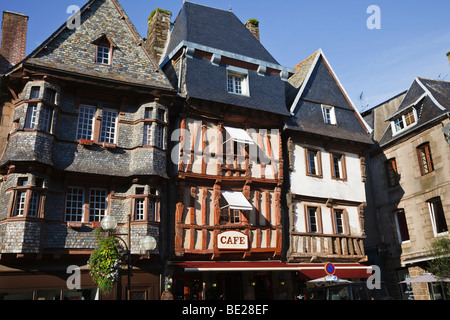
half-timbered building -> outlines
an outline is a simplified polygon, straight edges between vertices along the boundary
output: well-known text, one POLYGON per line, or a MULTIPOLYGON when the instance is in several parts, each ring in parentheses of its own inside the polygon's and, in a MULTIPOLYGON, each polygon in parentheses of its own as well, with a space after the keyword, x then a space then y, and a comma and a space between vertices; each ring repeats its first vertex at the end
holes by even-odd
MULTIPOLYGON (((171 119, 173 149, 171 158, 174 165, 171 172, 175 184, 169 202, 175 206, 169 211, 173 214, 169 230, 173 236, 173 248, 172 257, 168 264, 173 283, 174 294, 177 299, 203 299, 213 298, 234 299, 270 298, 282 294, 279 287, 279 275, 271 271, 269 260, 280 261, 283 237, 281 206, 283 175, 283 157, 281 145, 281 133, 285 117, 290 115, 285 106, 285 86, 287 78, 293 70, 282 66, 270 55, 260 42, 231 11, 217 9, 185 2, 174 23, 162 64, 163 69, 179 92, 179 101, 171 119)), ((250 23, 257 24, 253 19, 250 23)))

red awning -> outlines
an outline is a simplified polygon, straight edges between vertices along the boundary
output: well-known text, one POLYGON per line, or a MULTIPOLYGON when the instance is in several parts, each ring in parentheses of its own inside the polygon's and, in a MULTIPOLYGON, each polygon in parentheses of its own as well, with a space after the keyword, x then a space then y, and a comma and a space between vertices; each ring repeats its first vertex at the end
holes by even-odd
MULTIPOLYGON (((246 261, 212 262, 172 262, 171 265, 183 268, 185 272, 203 272, 214 271, 218 272, 235 271, 297 271, 300 275, 309 279, 314 279, 326 276, 325 267, 325 263, 286 263, 278 261, 246 261)), ((335 275, 339 278, 368 278, 372 273, 372 267, 356 263, 335 263, 335 275)))

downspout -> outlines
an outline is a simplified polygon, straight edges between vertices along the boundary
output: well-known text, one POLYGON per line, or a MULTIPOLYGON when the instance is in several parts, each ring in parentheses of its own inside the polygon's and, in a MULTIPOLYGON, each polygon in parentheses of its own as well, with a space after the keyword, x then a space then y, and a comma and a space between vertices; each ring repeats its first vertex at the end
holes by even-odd
POLYGON ((183 48, 183 50, 182 54, 180 58, 179 73, 178 80, 178 84, 177 93, 181 93, 181 87, 183 66, 183 61, 186 54, 186 48, 183 48))

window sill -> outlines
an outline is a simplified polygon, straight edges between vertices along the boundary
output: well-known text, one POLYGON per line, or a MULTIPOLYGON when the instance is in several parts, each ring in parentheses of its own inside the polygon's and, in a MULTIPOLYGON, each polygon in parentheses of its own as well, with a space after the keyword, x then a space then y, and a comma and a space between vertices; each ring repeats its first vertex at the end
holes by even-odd
POLYGON ((77 141, 79 142, 78 143, 81 145, 87 145, 91 146, 95 143, 94 142, 93 140, 81 139, 77 141))

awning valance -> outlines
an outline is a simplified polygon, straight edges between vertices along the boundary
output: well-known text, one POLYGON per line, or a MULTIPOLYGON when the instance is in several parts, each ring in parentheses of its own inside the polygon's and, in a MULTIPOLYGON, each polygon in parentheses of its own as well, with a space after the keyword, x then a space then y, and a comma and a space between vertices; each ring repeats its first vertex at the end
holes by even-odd
POLYGON ((243 129, 239 128, 235 128, 224 126, 224 128, 228 133, 233 141, 241 143, 244 143, 253 145, 255 143, 254 142, 247 132, 243 129))
MULTIPOLYGON (((297 271, 299 275, 309 279, 314 279, 326 276, 325 267, 325 263, 316 263, 312 264, 308 263, 286 263, 279 261, 233 261, 227 262, 171 262, 172 265, 183 268, 185 272, 204 272, 213 271, 217 272, 250 271, 297 271)), ((340 278, 367 278, 371 276, 372 272, 372 268, 369 266, 363 265, 356 263, 335 263, 335 275, 340 278)))
POLYGON ((238 210, 249 211, 253 210, 253 206, 252 206, 241 192, 226 191, 222 191, 222 195, 228 204, 228 205, 231 209, 238 210))

